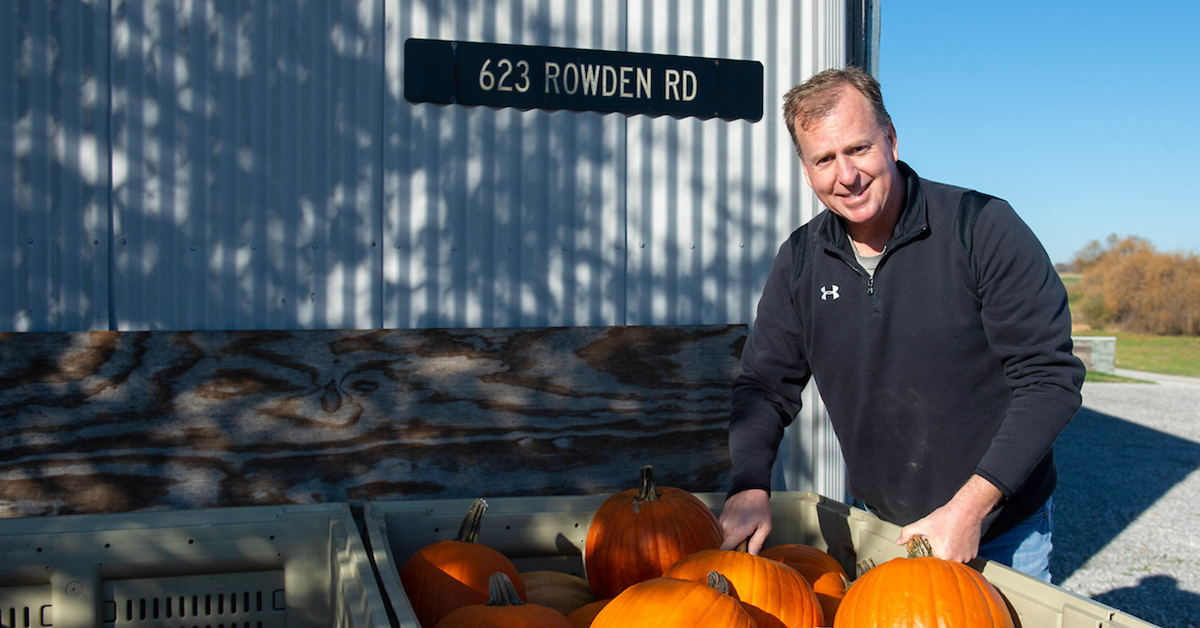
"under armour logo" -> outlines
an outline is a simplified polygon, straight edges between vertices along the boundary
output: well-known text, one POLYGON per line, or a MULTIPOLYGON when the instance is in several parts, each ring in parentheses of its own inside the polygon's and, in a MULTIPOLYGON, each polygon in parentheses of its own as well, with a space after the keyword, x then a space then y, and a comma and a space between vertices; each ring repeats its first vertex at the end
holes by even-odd
POLYGON ((834 300, 839 299, 838 289, 839 289, 837 285, 832 285, 832 289, 828 289, 822 285, 821 290, 821 300, 824 301, 830 297, 834 300))

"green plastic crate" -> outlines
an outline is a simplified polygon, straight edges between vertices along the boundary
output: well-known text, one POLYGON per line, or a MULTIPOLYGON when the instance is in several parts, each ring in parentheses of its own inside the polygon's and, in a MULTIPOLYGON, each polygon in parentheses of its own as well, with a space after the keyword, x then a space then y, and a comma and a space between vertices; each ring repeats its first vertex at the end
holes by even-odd
POLYGON ((75 515, 0 519, 0 626, 18 628, 48 626, 114 628, 161 626, 228 628, 294 628, 299 627, 382 628, 391 624, 360 532, 345 504, 228 508, 96 515, 75 515))
MULTIPOLYGON (((585 574, 583 551, 592 515, 608 496, 566 496, 558 497, 511 497, 486 499, 489 505, 478 541, 507 554, 521 572, 548 568, 581 576, 585 574)), ((767 544, 806 543, 831 553, 851 575, 857 562, 869 558, 878 564, 903 554, 903 548, 894 544, 900 529, 872 515, 809 492, 777 492, 772 495, 773 529, 767 544)), ((364 511, 365 533, 374 558, 386 602, 394 611, 394 619, 404 628, 419 628, 398 576, 398 568, 421 547, 440 540, 453 539, 472 499, 446 499, 368 503, 364 511)), ((973 563, 1007 599, 1020 628, 1155 628, 1152 624, 996 563, 980 561, 973 563)), ((719 515, 725 495, 718 493, 700 493, 696 495, 719 515)))

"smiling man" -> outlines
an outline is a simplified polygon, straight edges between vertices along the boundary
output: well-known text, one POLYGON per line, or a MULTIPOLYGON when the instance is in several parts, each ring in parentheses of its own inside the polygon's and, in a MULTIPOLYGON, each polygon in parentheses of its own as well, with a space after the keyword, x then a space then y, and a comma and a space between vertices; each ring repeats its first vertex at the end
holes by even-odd
POLYGON ((1072 353, 1066 291, 1039 241, 1005 201, 978 192, 922 179, 899 158, 897 135, 874 78, 859 69, 824 71, 786 94, 783 111, 806 181, 827 209, 795 231, 779 249, 759 303, 756 321, 742 354, 742 373, 735 379, 729 433, 733 471, 722 519, 727 549, 749 538, 751 552, 759 551, 771 527, 769 498, 771 470, 784 429, 800 409, 800 393, 811 377, 817 383, 846 459, 850 492, 857 503, 902 527, 898 544, 917 534, 927 537, 937 557, 966 562, 979 554, 1049 581, 1052 496, 1056 481, 1052 444, 1080 406, 1084 367, 1072 353))

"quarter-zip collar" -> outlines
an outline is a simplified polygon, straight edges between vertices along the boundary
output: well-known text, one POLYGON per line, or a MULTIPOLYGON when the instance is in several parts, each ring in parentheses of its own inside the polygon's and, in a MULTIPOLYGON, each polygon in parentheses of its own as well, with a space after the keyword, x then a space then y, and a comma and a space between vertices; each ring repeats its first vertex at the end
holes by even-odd
MULTIPOLYGON (((906 184, 906 200, 881 259, 881 263, 897 248, 917 237, 928 229, 928 220, 926 199, 918 176, 904 161, 897 161, 898 169, 906 184)), ((823 221, 814 232, 814 240, 828 248, 837 249, 855 267, 859 267, 854 257, 844 219, 826 208, 823 221)))

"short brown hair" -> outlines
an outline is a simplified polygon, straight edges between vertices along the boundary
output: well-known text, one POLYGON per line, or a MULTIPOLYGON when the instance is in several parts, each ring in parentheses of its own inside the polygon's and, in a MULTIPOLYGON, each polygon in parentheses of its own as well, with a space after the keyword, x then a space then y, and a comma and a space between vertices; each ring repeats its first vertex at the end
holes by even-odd
POLYGON ((795 126, 797 118, 802 119, 801 128, 807 128, 810 122, 819 120, 830 114, 839 101, 842 86, 853 87, 866 98, 874 112, 877 125, 886 132, 891 128, 892 121, 884 106, 878 81, 864 70, 851 66, 843 69, 827 69, 811 77, 805 82, 790 89, 784 96, 783 114, 786 128, 794 143, 798 155, 802 156, 795 126))

